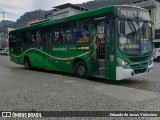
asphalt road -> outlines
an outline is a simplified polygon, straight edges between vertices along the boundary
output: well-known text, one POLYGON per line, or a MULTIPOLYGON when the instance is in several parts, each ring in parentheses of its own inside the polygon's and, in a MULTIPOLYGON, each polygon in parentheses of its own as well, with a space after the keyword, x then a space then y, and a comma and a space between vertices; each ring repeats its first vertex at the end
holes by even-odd
MULTIPOLYGON (((58 72, 48 71, 40 69, 30 70, 26 70, 23 66, 15 64, 10 61, 8 56, 0 56, 0 111, 160 111, 160 63, 155 63, 154 71, 152 73, 132 79, 114 82, 103 79, 96 78, 92 78, 89 80, 77 78, 72 75, 58 72)), ((55 119, 68 119, 66 120, 75 119, 93 119, 95 120, 100 119, 115 120, 113 119, 123 120, 123 118, 54 118, 55 119)), ((160 118, 137 118, 126 118, 132 120, 139 119, 160 120, 160 118)), ((53 118, 47 118, 52 120, 53 118)))

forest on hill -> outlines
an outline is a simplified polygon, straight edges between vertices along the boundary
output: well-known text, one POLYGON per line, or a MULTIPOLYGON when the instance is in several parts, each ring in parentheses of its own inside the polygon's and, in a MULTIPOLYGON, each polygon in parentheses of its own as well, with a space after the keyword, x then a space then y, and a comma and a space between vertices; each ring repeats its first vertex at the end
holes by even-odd
MULTIPOLYGON (((41 20, 44 19, 45 13, 45 11, 43 10, 37 10, 29 12, 28 12, 21 16, 20 17, 16 22, 5 20, 5 30, 6 32, 8 27, 13 28, 17 28, 26 26, 28 23, 28 21, 37 19, 41 20)), ((3 32, 4 30, 4 23, 2 20, 0 23, 0 32, 3 32)))

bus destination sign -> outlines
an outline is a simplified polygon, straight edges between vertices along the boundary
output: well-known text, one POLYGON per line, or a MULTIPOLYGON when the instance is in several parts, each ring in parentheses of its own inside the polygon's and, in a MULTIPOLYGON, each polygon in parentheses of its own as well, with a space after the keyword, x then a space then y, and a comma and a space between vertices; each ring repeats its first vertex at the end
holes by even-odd
POLYGON ((133 9, 125 8, 119 8, 118 10, 118 14, 119 14, 123 17, 127 18, 136 19, 138 18, 139 19, 150 21, 150 17, 149 12, 146 11, 141 9, 135 9, 131 8, 133 9))

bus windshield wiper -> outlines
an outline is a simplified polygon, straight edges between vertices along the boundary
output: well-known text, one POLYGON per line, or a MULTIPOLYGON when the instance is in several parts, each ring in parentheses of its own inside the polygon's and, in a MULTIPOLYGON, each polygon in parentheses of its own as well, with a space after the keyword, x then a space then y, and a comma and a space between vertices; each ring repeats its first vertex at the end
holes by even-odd
POLYGON ((132 32, 134 32, 133 28, 130 22, 132 21, 129 20, 127 21, 130 28, 132 32))
MULTIPOLYGON (((138 44, 140 41, 140 39, 138 39, 138 35, 140 38, 140 35, 136 29, 135 25, 134 25, 133 21, 130 21, 130 23, 132 26, 136 34, 136 40, 138 44)), ((138 28, 139 26, 137 22, 138 28)))

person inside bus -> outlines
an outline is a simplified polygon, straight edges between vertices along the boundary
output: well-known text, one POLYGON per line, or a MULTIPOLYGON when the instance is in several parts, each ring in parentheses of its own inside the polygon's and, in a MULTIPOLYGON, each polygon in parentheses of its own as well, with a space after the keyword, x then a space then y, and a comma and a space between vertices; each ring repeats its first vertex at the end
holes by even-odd
POLYGON ((71 38, 70 39, 70 34, 68 33, 69 34, 65 33, 64 36, 63 44, 68 44, 69 43, 71 38))
POLYGON ((32 39, 32 45, 35 45, 35 38, 33 33, 31 37, 32 39))
POLYGON ((120 50, 124 50, 127 43, 127 39, 125 35, 121 34, 119 34, 119 40, 120 50))
POLYGON ((82 40, 80 39, 84 36, 81 34, 81 31, 76 31, 74 35, 74 39, 77 41, 82 40))
POLYGON ((136 36, 135 32, 131 32, 133 33, 130 33, 126 35, 127 43, 129 44, 133 43, 131 44, 134 44, 136 43, 135 36, 136 36))
POLYGON ((52 33, 46 33, 45 38, 45 45, 47 49, 50 49, 51 47, 51 45, 52 33))
POLYGON ((88 27, 86 26, 84 26, 83 29, 82 33, 81 31, 82 37, 80 40, 76 41, 76 43, 87 43, 89 40, 89 36, 88 27))
POLYGON ((35 44, 38 46, 41 44, 41 36, 39 31, 37 31, 36 34, 35 44))

